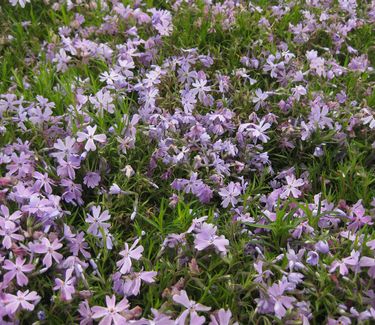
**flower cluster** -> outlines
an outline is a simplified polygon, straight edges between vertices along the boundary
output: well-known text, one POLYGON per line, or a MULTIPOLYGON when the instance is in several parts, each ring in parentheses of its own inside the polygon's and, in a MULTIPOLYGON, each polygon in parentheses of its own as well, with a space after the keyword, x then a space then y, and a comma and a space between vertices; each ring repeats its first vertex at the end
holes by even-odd
POLYGON ((375 144, 375 111, 372 26, 375 21, 375 2, 312 0, 256 4, 250 1, 200 1, 190 0, 158 1, 164 5, 150 8, 150 1, 84 0, 10 0, 3 8, 23 21, 9 29, 13 34, 0 42, 7 45, 2 73, 0 104, 0 324, 53 323, 59 316, 64 322, 85 324, 233 325, 265 322, 347 324, 375 321, 375 234, 373 230, 375 199, 373 165, 375 144), (35 36, 39 43, 37 51, 26 39, 35 36), (35 21, 35 11, 47 22, 35 21), (25 53, 22 63, 17 54, 25 53))

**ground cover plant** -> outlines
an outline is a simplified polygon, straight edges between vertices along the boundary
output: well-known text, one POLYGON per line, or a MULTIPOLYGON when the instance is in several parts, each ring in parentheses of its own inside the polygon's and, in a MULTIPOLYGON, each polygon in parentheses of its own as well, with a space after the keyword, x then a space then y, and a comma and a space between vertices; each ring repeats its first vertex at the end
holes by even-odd
POLYGON ((146 0, 2 0, 0 10, 0 324, 156 324, 160 325, 309 324, 375 324, 375 171, 375 77, 375 1, 335 0, 276 1, 146 0))

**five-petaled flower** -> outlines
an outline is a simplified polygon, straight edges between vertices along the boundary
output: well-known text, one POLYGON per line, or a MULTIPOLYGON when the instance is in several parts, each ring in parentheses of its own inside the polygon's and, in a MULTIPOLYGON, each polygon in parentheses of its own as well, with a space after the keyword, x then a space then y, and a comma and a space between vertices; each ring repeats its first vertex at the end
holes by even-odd
POLYGON ((85 148, 86 151, 95 151, 96 149, 95 141, 101 143, 105 143, 107 138, 105 134, 95 134, 97 127, 96 125, 93 127, 89 126, 87 126, 87 133, 82 132, 78 132, 77 134, 78 138, 77 137, 77 142, 82 142, 86 141, 85 148))

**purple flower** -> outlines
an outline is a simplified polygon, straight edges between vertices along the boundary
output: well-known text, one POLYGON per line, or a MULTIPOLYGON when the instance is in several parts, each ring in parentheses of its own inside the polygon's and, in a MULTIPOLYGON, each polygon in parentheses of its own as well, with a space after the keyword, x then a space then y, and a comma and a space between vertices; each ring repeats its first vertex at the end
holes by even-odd
POLYGON ((311 265, 317 265, 319 260, 319 254, 314 251, 309 251, 307 255, 306 262, 311 265))
POLYGON ((2 267, 3 269, 8 271, 8 272, 4 274, 4 281, 5 283, 9 283, 15 277, 16 277, 17 283, 19 286, 23 286, 28 284, 29 280, 27 276, 23 273, 28 273, 32 271, 35 268, 33 264, 26 264, 25 266, 25 261, 22 257, 17 257, 15 263, 9 260, 5 260, 5 261, 2 267))
POLYGON ((254 140, 254 144, 258 138, 261 142, 266 143, 268 142, 269 138, 266 134, 265 132, 271 127, 271 124, 270 123, 266 123, 266 121, 267 120, 263 119, 257 124, 251 123, 251 128, 249 129, 252 137, 254 140))
MULTIPOLYGON (((71 60, 71 57, 67 55, 64 49, 60 49, 59 53, 57 54, 53 60, 53 62, 56 62, 57 64, 57 69, 58 73, 60 71, 64 72, 67 70, 69 61, 71 60)), ((25 1, 30 1, 31 0, 27 0, 25 1)), ((22 0, 20 1, 24 1, 25 0, 22 0)), ((13 1, 15 0, 11 0, 13 1)))
POLYGON ((176 325, 185 325, 187 319, 190 314, 190 324, 195 325, 201 325, 204 323, 205 319, 204 317, 200 317, 197 312, 200 311, 209 311, 211 308, 195 302, 195 301, 189 299, 185 290, 182 290, 180 293, 173 296, 173 301, 185 307, 186 308, 182 313, 176 320, 176 325))
POLYGON ((10 314, 14 314, 20 309, 28 310, 30 311, 34 310, 35 305, 39 302, 40 298, 35 291, 29 292, 29 290, 27 290, 23 292, 21 291, 17 291, 17 295, 10 294, 6 294, 5 301, 5 307, 6 311, 10 314))
POLYGON ((96 124, 94 127, 88 126, 87 127, 87 133, 82 132, 78 132, 77 135, 78 136, 77 140, 78 142, 82 142, 86 141, 85 148, 86 151, 95 151, 96 149, 95 141, 102 143, 106 142, 106 135, 104 134, 95 135, 95 134, 97 127, 96 124))
POLYGON ((118 62, 121 72, 121 74, 127 78, 130 78, 134 76, 134 73, 130 70, 135 68, 135 66, 134 62, 132 58, 126 58, 123 60, 120 59, 118 62))
POLYGON ((98 325, 109 325, 126 324, 127 322, 126 318, 120 314, 128 309, 129 307, 128 299, 124 298, 116 305, 116 299, 114 295, 112 297, 106 296, 106 307, 96 306, 92 307, 92 314, 93 312, 92 319, 101 319, 98 325))
POLYGON ((330 268, 329 271, 330 273, 334 272, 338 267, 339 269, 340 274, 344 276, 348 274, 349 272, 348 266, 352 268, 356 271, 360 268, 359 261, 360 252, 358 251, 354 251, 353 249, 350 256, 341 260, 337 260, 332 263, 330 268))
POLYGON ((202 183, 202 181, 198 179, 198 174, 196 173, 192 173, 189 180, 184 180, 183 184, 185 185, 185 190, 184 188, 185 193, 195 193, 202 183))
POLYGON ((142 281, 147 283, 151 283, 156 282, 154 278, 157 274, 157 272, 153 271, 142 271, 140 272, 134 272, 122 277, 126 280, 125 281, 122 286, 123 293, 127 296, 137 296, 140 292, 142 281))
POLYGON ((362 256, 359 262, 359 266, 362 267, 369 267, 368 273, 370 277, 374 279, 375 277, 375 259, 373 258, 368 257, 364 256, 363 258, 362 256))
POLYGON ((74 288, 75 280, 76 278, 72 276, 73 271, 74 269, 73 268, 69 268, 66 272, 65 278, 66 279, 62 280, 58 278, 55 279, 55 285, 52 290, 60 290, 61 294, 61 299, 64 301, 68 301, 72 300, 72 296, 75 292, 75 286, 74 288))
POLYGON ((15 5, 19 4, 21 8, 25 8, 26 4, 26 3, 30 3, 31 0, 9 0, 9 1, 12 5, 13 6, 17 6, 15 5))
POLYGON ((82 232, 76 235, 73 235, 67 238, 65 230, 68 228, 64 226, 64 234, 65 236, 69 242, 69 247, 71 252, 74 256, 78 256, 79 252, 86 258, 90 258, 92 256, 91 255, 87 250, 89 247, 87 243, 85 242, 84 235, 86 235, 82 232))
POLYGON ((263 271, 263 266, 264 262, 262 260, 258 260, 260 261, 254 263, 254 268, 257 273, 257 276, 255 277, 254 282, 261 283, 265 282, 264 281, 264 279, 268 279, 269 277, 273 275, 272 271, 268 270, 263 271))
POLYGON ((313 50, 306 52, 306 56, 309 62, 310 62, 310 66, 311 70, 315 71, 318 76, 321 76, 326 77, 325 62, 324 58, 318 57, 318 55, 317 51, 313 50))
POLYGON ((43 237, 40 244, 30 244, 31 251, 35 253, 44 254, 43 263, 49 269, 52 265, 52 258, 56 263, 60 263, 64 256, 56 251, 64 246, 58 242, 58 239, 55 239, 52 243, 47 239, 49 238, 43 237))
POLYGON ((24 236, 17 233, 19 231, 19 227, 18 227, 13 223, 8 223, 2 219, 0 219, 0 237, 3 237, 2 244, 6 249, 10 249, 11 247, 13 242, 20 241, 24 240, 24 236))
POLYGON ((257 89, 255 92, 256 97, 253 97, 252 101, 255 105, 255 110, 257 110, 261 107, 263 107, 265 106, 265 102, 268 97, 268 93, 266 92, 262 92, 262 90, 261 89, 257 89))
POLYGON ((207 80, 204 74, 202 73, 198 73, 198 77, 192 84, 192 91, 191 89, 192 94, 197 95, 200 101, 203 102, 205 101, 206 93, 211 91, 211 87, 207 85, 207 80))
POLYGON ((125 274, 129 272, 131 268, 132 264, 132 259, 137 260, 138 260, 142 257, 142 253, 144 249, 141 245, 137 247, 136 247, 139 241, 137 238, 129 249, 128 243, 125 243, 125 249, 119 253, 123 258, 116 263, 117 267, 121 268, 120 269, 119 272, 123 274, 125 274))
MULTIPOLYGON (((230 325, 230 321, 232 316, 232 314, 230 310, 224 310, 223 308, 217 311, 216 311, 212 314, 210 316, 211 321, 210 321, 209 325, 230 325)), ((233 324, 234 325, 238 323, 233 324)))
POLYGON ((149 323, 146 324, 153 325, 175 325, 175 321, 171 319, 170 318, 170 317, 152 308, 151 307, 151 311, 154 317, 149 323))
POLYGON ((328 241, 319 241, 319 242, 315 244, 315 248, 319 253, 326 254, 330 251, 329 246, 327 242, 328 241))
POLYGON ((116 195, 121 193, 122 191, 121 189, 117 184, 113 183, 110 188, 109 190, 109 194, 116 195))
POLYGON ((84 181, 83 181, 86 186, 90 188, 94 188, 98 186, 101 179, 100 175, 98 173, 94 172, 89 172, 85 174, 84 181))
POLYGON ((36 181, 34 184, 34 185, 38 191, 43 187, 45 191, 47 194, 51 194, 52 193, 52 189, 51 185, 54 185, 54 183, 49 177, 47 173, 41 174, 43 173, 35 172, 34 171, 33 176, 36 180, 36 181))
POLYGON ((368 246, 371 250, 375 250, 375 240, 370 240, 372 241, 368 241, 366 244, 366 246, 368 246))
POLYGON ((337 320, 330 318, 328 320, 327 325, 348 325, 352 324, 350 317, 342 316, 337 319, 337 320))
POLYGON ((306 183, 301 179, 296 179, 294 175, 290 176, 286 176, 287 185, 284 185, 283 190, 283 191, 280 196, 280 198, 284 199, 288 198, 291 194, 294 198, 298 198, 301 194, 302 193, 298 188, 304 185, 306 183))
POLYGON ((171 33, 173 29, 172 18, 172 16, 170 12, 166 10, 159 10, 155 8, 151 8, 153 9, 148 9, 148 12, 152 13, 152 26, 158 31, 161 36, 169 36, 171 33))
POLYGON ((69 157, 78 153, 78 151, 75 145, 76 144, 76 140, 75 139, 68 136, 64 140, 58 139, 54 146, 55 149, 59 151, 54 152, 50 155, 60 160, 64 159, 69 158, 69 157))
POLYGON ((306 88, 300 85, 299 85, 294 88, 292 88, 293 96, 297 101, 299 101, 301 96, 303 96, 307 94, 306 88))
POLYGON ((6 166, 9 172, 8 173, 9 176, 14 175, 20 178, 22 178, 32 173, 33 169, 33 167, 30 159, 30 155, 23 152, 22 151, 19 155, 19 156, 15 153, 14 152, 11 156, 11 163, 6 166))
POLYGON ((284 317, 286 313, 286 310, 292 308, 293 306, 293 302, 297 300, 293 297, 291 297, 284 295, 283 295, 288 286, 288 283, 279 281, 279 283, 278 284, 274 283, 268 290, 267 292, 273 305, 273 308, 276 316, 280 319, 284 317))
POLYGON ((104 222, 109 220, 110 219, 110 215, 108 210, 106 210, 101 213, 101 207, 99 206, 93 206, 91 210, 91 214, 87 214, 87 218, 84 220, 91 225, 89 227, 87 231, 87 232, 97 237, 100 233, 100 228, 106 231, 111 226, 109 225, 111 224, 104 222))
POLYGON ((288 250, 286 254, 287 257, 289 270, 292 271, 295 269, 299 270, 305 268, 304 264, 301 262, 303 255, 304 257, 305 249, 300 249, 296 255, 296 253, 294 249, 288 248, 288 250))
POLYGON ((370 221, 373 219, 369 216, 365 216, 365 210, 361 203, 361 201, 358 201, 353 207, 352 212, 353 210, 353 216, 349 217, 350 219, 350 223, 348 227, 348 230, 355 232, 364 225, 368 224, 370 225, 374 224, 370 221))
POLYGON ((100 90, 100 91, 95 94, 95 96, 90 96, 89 100, 102 115, 104 110, 108 112, 109 113, 114 113, 114 111, 115 105, 111 102, 113 102, 113 99, 110 92, 103 89, 100 90))
POLYGON ((239 201, 235 198, 241 194, 241 187, 238 183, 230 182, 227 187, 219 189, 219 194, 222 198, 223 199, 221 204, 225 209, 230 204, 231 204, 233 208, 237 203, 239 201))
POLYGON ((75 178, 75 170, 80 168, 80 158, 75 156, 71 156, 66 159, 67 160, 61 159, 58 162, 59 164, 57 168, 57 175, 63 178, 68 177, 72 180, 76 179, 75 178))
POLYGON ((369 62, 366 56, 364 55, 360 55, 362 56, 354 57, 353 57, 348 65, 348 68, 354 71, 365 72, 368 67, 369 63, 369 62))
POLYGON ((93 313, 89 305, 87 299, 79 304, 79 308, 78 311, 80 315, 80 325, 91 325, 93 322, 93 317, 92 319, 93 313))
POLYGON ((200 251, 206 249, 207 247, 214 246, 218 251, 223 253, 224 254, 228 253, 227 252, 227 248, 225 247, 229 245, 229 242, 223 235, 219 236, 216 235, 217 227, 212 225, 213 224, 204 223, 200 229, 199 230, 198 234, 196 234, 194 242, 195 248, 200 251))
POLYGON ((20 211, 15 211, 14 213, 10 214, 8 207, 4 206, 6 205, 1 205, 0 208, 0 225, 3 221, 5 227, 14 227, 16 226, 16 222, 22 217, 22 212, 20 211))
POLYGON ((302 233, 313 234, 314 232, 314 228, 309 225, 307 220, 303 222, 301 222, 292 233, 293 238, 297 238, 299 239, 301 237, 302 233))
POLYGON ((327 116, 329 112, 329 108, 325 105, 321 108, 318 103, 313 103, 313 105, 311 109, 311 113, 309 116, 309 120, 313 127, 317 126, 322 129, 324 129, 326 125, 329 129, 333 129, 333 120, 327 116))

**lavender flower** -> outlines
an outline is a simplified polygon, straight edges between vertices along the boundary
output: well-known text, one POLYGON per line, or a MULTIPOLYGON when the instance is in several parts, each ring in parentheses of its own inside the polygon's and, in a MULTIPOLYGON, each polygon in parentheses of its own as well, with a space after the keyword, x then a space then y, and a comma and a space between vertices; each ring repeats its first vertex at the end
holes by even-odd
POLYGON ((49 239, 45 237, 41 239, 41 243, 31 244, 30 243, 30 248, 32 252, 40 254, 44 254, 43 263, 48 269, 52 266, 52 263, 53 259, 56 263, 60 263, 64 256, 56 251, 63 247, 64 246, 55 239, 52 243, 48 240, 49 239))
POLYGON ((122 259, 117 262, 116 264, 120 269, 119 268, 120 273, 124 274, 128 273, 131 269, 132 263, 132 259, 137 260, 138 260, 142 257, 142 253, 144 249, 143 246, 141 246, 135 247, 139 244, 139 239, 136 239, 130 248, 129 247, 127 243, 125 243, 125 249, 118 254, 122 256, 122 259))
POLYGON ((214 246, 216 250, 226 255, 227 251, 226 245, 228 247, 229 242, 223 235, 219 236, 216 235, 217 227, 210 224, 204 223, 195 237, 194 244, 196 249, 200 251, 205 249, 211 246, 214 246))
POLYGON ((75 292, 75 282, 76 278, 72 276, 73 270, 73 268, 71 268, 66 271, 65 278, 66 279, 62 280, 58 278, 55 279, 55 285, 52 290, 60 290, 61 294, 61 299, 64 301, 68 301, 72 300, 72 296, 75 292))
POLYGON ((21 257, 17 257, 15 263, 9 260, 5 260, 4 264, 3 264, 2 268, 8 271, 8 272, 4 274, 4 283, 8 283, 13 280, 12 279, 16 277, 17 283, 20 286, 24 286, 28 284, 29 280, 28 277, 23 273, 30 273, 35 268, 33 264, 25 264, 26 261, 22 258, 21 257))
POLYGON ((92 307, 92 319, 101 319, 99 325, 125 324, 127 322, 125 317, 120 314, 125 311, 129 308, 129 304, 126 298, 124 298, 116 305, 116 299, 114 295, 112 297, 106 296, 106 307, 96 306, 92 307))
POLYGON ((77 137, 77 142, 82 142, 86 141, 85 148, 86 151, 95 151, 96 149, 95 141, 102 143, 106 142, 106 135, 104 134, 95 135, 95 133, 97 128, 96 124, 94 127, 88 126, 87 129, 87 133, 79 132, 77 133, 78 139, 77 137))
POLYGON ((227 187, 220 189, 219 194, 223 199, 222 204, 222 205, 225 209, 230 204, 231 204, 233 208, 237 203, 239 201, 235 198, 241 194, 241 187, 237 184, 238 183, 230 182, 227 187))
POLYGON ((16 295, 10 294, 6 294, 5 301, 5 307, 6 311, 10 314, 15 314, 19 309, 27 310, 31 311, 34 310, 36 304, 39 302, 40 298, 35 291, 29 292, 31 291, 27 290, 23 292, 19 290, 16 295))
POLYGON ((205 319, 203 316, 199 316, 197 312, 200 311, 209 311, 211 308, 195 302, 195 301, 189 299, 185 290, 182 290, 180 293, 173 296, 173 301, 185 307, 186 308, 176 320, 176 324, 179 325, 184 325, 188 317, 190 316, 190 323, 196 325, 201 325, 204 323, 205 319))

